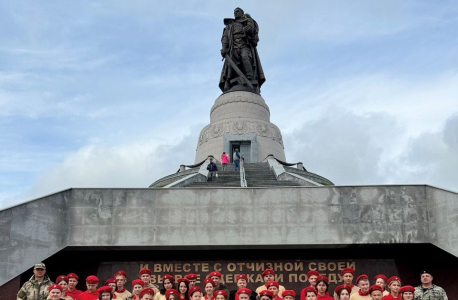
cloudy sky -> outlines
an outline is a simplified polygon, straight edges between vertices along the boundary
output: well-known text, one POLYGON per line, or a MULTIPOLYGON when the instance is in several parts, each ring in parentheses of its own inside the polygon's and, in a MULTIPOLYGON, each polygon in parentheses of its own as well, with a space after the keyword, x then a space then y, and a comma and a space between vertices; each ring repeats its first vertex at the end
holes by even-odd
POLYGON ((267 79, 261 94, 271 109, 271 121, 283 131, 287 162, 302 161, 308 170, 323 175, 339 185, 392 184, 428 184, 458 191, 458 1, 385 0, 337 1, 320 0, 256 1, 185 0, 169 1, 138 0, 122 1, 35 1, 7 0, 0 3, 0 208, 72 187, 146 187, 156 179, 176 171, 181 163, 193 164, 199 131, 209 122, 210 107, 220 94, 218 82, 222 64, 219 52, 224 17, 232 17, 234 8, 240 6, 256 20, 260 27, 259 53, 267 79))

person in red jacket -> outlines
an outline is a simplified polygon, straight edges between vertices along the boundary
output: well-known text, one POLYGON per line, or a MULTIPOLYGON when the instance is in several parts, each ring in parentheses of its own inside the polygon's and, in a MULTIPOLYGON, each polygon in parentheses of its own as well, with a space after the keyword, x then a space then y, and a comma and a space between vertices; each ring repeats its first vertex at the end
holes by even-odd
POLYGON ((140 296, 140 300, 153 300, 155 293, 153 289, 151 288, 146 288, 144 289, 143 289, 139 296, 140 296))
POLYGON ((69 273, 67 276, 68 280, 68 287, 66 293, 68 297, 69 295, 72 299, 76 300, 77 296, 83 292, 81 291, 76 289, 76 287, 78 283, 79 278, 77 274, 73 273, 69 273))
POLYGON ((318 292, 317 291, 314 287, 310 286, 308 287, 307 287, 305 292, 306 300, 316 300, 318 292))
POLYGON ((383 290, 379 285, 375 284, 369 288, 369 293, 371 300, 382 300, 383 290))
POLYGON ((279 284, 275 281, 269 281, 269 282, 265 284, 266 288, 270 291, 271 291, 273 295, 272 300, 282 300, 282 299, 279 295, 279 284))
POLYGON ((399 277, 397 276, 393 276, 387 279, 387 285, 389 293, 389 294, 383 297, 382 299, 385 300, 401 300, 401 296, 399 292, 399 290, 401 286, 401 281, 399 277))
POLYGON ((282 298, 285 300, 295 300, 296 294, 293 290, 284 290, 282 294, 282 298))
POLYGON ((113 288, 109 286, 105 285, 97 289, 97 290, 99 293, 99 300, 112 300, 113 294, 113 288))
POLYGON ((413 300, 414 298, 415 289, 413 286, 407 285, 406 286, 402 286, 399 291, 401 295, 401 299, 404 300, 413 300))
POLYGON ((329 279, 326 277, 321 275, 317 277, 316 281, 316 285, 315 287, 317 291, 317 299, 322 300, 334 300, 334 298, 329 295, 328 291, 329 283, 329 279))
POLYGON ((202 296, 202 291, 200 287, 193 285, 195 286, 190 287, 188 295, 189 295, 190 300, 201 300, 202 296))
POLYGON ((189 287, 195 286, 198 278, 198 275, 193 273, 190 273, 186 275, 185 278, 189 280, 189 287))
POLYGON ((97 300, 99 297, 99 293, 97 290, 97 288, 99 280, 96 276, 92 275, 91 275, 86 278, 86 283, 87 289, 86 291, 81 293, 77 298, 77 300, 97 300))

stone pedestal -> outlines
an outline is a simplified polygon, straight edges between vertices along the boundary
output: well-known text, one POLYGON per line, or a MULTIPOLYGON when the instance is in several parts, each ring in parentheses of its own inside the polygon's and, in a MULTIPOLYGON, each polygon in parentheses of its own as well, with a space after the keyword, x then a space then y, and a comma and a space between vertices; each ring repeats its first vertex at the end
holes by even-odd
POLYGON ((223 151, 229 154, 232 150, 231 143, 238 142, 250 142, 249 161, 253 163, 261 161, 271 154, 282 160, 286 160, 284 150, 282 136, 279 128, 270 122, 270 112, 269 108, 261 96, 254 93, 243 91, 237 91, 223 94, 216 99, 215 103, 211 109, 210 118, 210 124, 204 127, 200 134, 196 151, 196 156, 195 163, 199 162, 212 155, 219 160, 223 151))

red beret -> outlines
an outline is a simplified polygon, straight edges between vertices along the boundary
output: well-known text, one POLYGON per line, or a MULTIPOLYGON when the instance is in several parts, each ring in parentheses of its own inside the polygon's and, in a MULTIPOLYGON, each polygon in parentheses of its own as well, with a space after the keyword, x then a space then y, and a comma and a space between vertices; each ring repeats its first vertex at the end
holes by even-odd
POLYGON ((209 273, 208 277, 210 277, 210 278, 214 276, 216 276, 220 278, 221 278, 221 273, 217 271, 212 271, 214 272, 209 273))
POLYGON ((262 273, 262 275, 263 277, 270 274, 274 275, 275 273, 273 269, 265 269, 262 273))
POLYGON ((141 269, 139 272, 140 275, 145 274, 147 274, 152 275, 152 274, 151 270, 144 268, 145 269, 141 269))
POLYGON ((246 288, 240 288, 242 289, 238 289, 236 293, 236 295, 243 294, 251 295, 252 291, 250 289, 246 288))
POLYGON ((139 285, 141 285, 143 287, 144 285, 144 281, 140 279, 134 279, 132 282, 132 286, 139 285))
POLYGON ((162 276, 162 281, 166 281, 164 280, 168 279, 173 282, 175 282, 175 278, 171 275, 170 274, 166 274, 162 276))
POLYGON ((318 292, 317 291, 314 287, 310 286, 309 286, 305 288, 304 289, 305 295, 307 292, 311 292, 315 293, 316 296, 318 292))
POLYGON ((177 296, 179 298, 180 293, 177 290, 173 289, 169 289, 168 291, 167 289, 165 296, 166 294, 166 299, 168 299, 171 294, 173 294, 177 296))
POLYGON ((68 283, 68 277, 64 275, 61 275, 56 278, 56 283, 58 283, 62 281, 63 280, 68 283))
POLYGON ((77 280, 78 282, 79 277, 74 273, 70 273, 67 275, 68 279, 73 278, 77 280))
POLYGON ((329 279, 325 276, 318 276, 316 280, 318 281, 316 282, 320 281, 324 281, 328 284, 329 283, 329 279))
POLYGON ((259 293, 259 297, 266 296, 272 299, 273 297, 273 293, 271 291, 267 290, 264 290, 259 293))
POLYGON ((214 288, 216 285, 216 284, 211 278, 207 278, 203 280, 204 287, 207 283, 211 283, 213 286, 214 288))
POLYGON ((375 281, 380 278, 384 280, 385 282, 387 281, 387 277, 386 276, 382 274, 379 274, 374 277, 374 281, 375 281))
POLYGON ((93 284, 95 284, 99 282, 99 280, 96 276, 92 275, 88 276, 86 279, 86 283, 93 284))
POLYGON ((351 293, 351 291, 350 287, 343 284, 338 286, 335 289, 335 293, 337 294, 340 290, 345 289, 349 292, 347 293, 351 293))
POLYGON ((239 279, 243 279, 247 281, 248 281, 248 277, 244 274, 239 274, 238 276, 237 274, 236 281, 238 281, 239 279))
POLYGON ((406 286, 402 286, 399 290, 399 293, 410 292, 414 293, 415 292, 415 288, 413 286, 407 285, 406 286))
POLYGON ((279 284, 275 281, 270 281, 268 282, 264 285, 268 288, 272 286, 277 286, 275 287, 279 288, 279 284))
POLYGON ((213 298, 216 298, 217 295, 222 295, 226 298, 224 299, 228 299, 228 293, 227 295, 226 291, 222 290, 216 290, 213 295, 213 298))
POLYGON ((194 292, 202 292, 201 288, 197 286, 192 286, 189 290, 188 295, 191 297, 194 292))
POLYGON ((190 281, 186 278, 180 278, 176 281, 179 283, 183 282, 187 282, 189 286, 190 281))
POLYGON ((283 291, 282 295, 283 299, 285 296, 289 296, 296 297, 296 293, 292 290, 286 290, 284 291, 283 291))
POLYGON ((99 288, 96 290, 100 293, 112 293, 113 288, 109 286, 103 286, 99 288))
POLYGON ((54 289, 58 289, 62 292, 63 290, 61 286, 57 284, 51 284, 53 285, 49 286, 48 291, 50 291, 54 289))
POLYGON ((398 276, 393 276, 387 279, 387 284, 389 284, 393 281, 399 281, 400 284, 401 280, 398 276))
POLYGON ((341 276, 342 276, 346 273, 351 273, 353 276, 355 272, 355 270, 351 268, 343 268, 345 269, 341 270, 341 276))
POLYGON ((116 279, 112 278, 110 278, 106 280, 104 284, 106 285, 104 286, 108 286, 108 284, 112 283, 116 284, 116 282, 117 284, 116 279))
POLYGON ((191 273, 189 274, 188 274, 184 277, 187 278, 189 280, 196 280, 198 277, 198 275, 191 273))
POLYGON ((368 276, 366 274, 362 274, 358 276, 356 280, 356 284, 358 284, 359 281, 363 279, 367 279, 368 281, 368 276))
POLYGON ((115 278, 119 275, 121 275, 125 277, 126 279, 127 277, 127 275, 125 271, 119 270, 121 271, 116 272, 113 277, 115 278))
POLYGON ((311 271, 307 272, 307 278, 309 278, 314 275, 317 276, 319 276, 320 275, 318 271, 314 270, 309 270, 311 271))
POLYGON ((370 286, 369 291, 370 295, 373 291, 379 290, 378 291, 384 292, 383 291, 382 287, 376 284, 375 284, 371 286, 370 286))
POLYGON ((147 294, 151 294, 153 297, 155 293, 153 289, 149 288, 147 288, 143 289, 140 293, 139 296, 140 300, 143 296, 143 295, 147 294))

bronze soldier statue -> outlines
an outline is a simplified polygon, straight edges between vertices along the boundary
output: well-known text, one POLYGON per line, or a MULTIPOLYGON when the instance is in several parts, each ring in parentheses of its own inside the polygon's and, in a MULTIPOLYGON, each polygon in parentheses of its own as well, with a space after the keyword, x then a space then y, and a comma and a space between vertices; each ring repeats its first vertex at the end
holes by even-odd
POLYGON ((258 34, 259 28, 255 20, 253 19, 240 8, 235 8, 234 13, 235 19, 224 19, 225 26, 221 40, 222 44, 221 54, 225 60, 222 71, 219 84, 220 89, 224 92, 237 91, 241 90, 254 92, 259 94, 261 85, 265 82, 265 78, 256 48, 259 40, 258 34))

